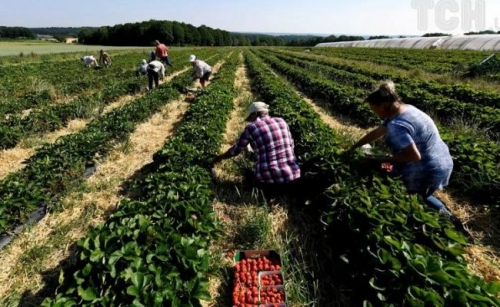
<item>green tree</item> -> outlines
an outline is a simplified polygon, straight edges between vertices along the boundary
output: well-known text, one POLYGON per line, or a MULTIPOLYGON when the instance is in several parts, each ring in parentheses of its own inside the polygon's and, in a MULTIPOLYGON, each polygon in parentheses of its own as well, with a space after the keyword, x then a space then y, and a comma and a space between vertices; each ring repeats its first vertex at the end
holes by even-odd
POLYGON ((187 44, 191 45, 198 46, 201 44, 201 36, 197 28, 192 25, 188 24, 186 27, 185 35, 186 43, 187 44))
POLYGON ((173 30, 174 44, 183 45, 185 41, 185 33, 183 24, 179 23, 180 22, 173 21, 173 30))
POLYGON ((78 33, 78 42, 81 43, 87 43, 86 41, 90 36, 92 32, 90 29, 86 28, 82 28, 78 33))
POLYGON ((55 39, 59 42, 61 42, 61 43, 66 41, 66 37, 62 35, 58 34, 54 34, 56 35, 53 35, 54 39, 55 39))
POLYGON ((201 40, 201 45, 204 46, 213 46, 215 42, 212 34, 209 30, 205 25, 203 25, 197 28, 200 34, 201 40))

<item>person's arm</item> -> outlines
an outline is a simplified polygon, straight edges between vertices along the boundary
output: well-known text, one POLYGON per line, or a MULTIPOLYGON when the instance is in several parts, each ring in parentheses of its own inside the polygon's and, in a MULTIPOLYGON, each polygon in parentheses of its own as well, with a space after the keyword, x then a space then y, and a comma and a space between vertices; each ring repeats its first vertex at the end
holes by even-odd
POLYGON ((292 138, 291 132, 289 128, 288 124, 286 124, 286 128, 288 136, 290 140, 292 149, 294 149, 295 146, 293 136, 292 138))
POLYGON ((231 153, 232 147, 222 154, 218 155, 214 158, 213 163, 214 165, 222 161, 223 160, 229 159, 229 158, 233 157, 232 152, 231 153))
POLYGON ((165 67, 162 63, 160 70, 160 73, 161 79, 164 79, 165 75, 165 67))
POLYGON ((391 163, 398 164, 421 161, 421 154, 418 149, 413 138, 413 133, 410 126, 402 125, 393 125, 391 129, 390 137, 390 141, 394 150, 397 154, 387 157, 372 157, 368 156, 367 159, 374 161, 391 163))
POLYGON ((216 156, 213 161, 213 164, 216 164, 223 160, 231 158, 240 154, 246 147, 249 144, 250 140, 250 133, 248 127, 247 127, 243 133, 241 135, 237 143, 230 148, 225 152, 222 154, 216 156))
POLYGON ((366 159, 379 162, 386 163, 396 164, 403 163, 416 162, 421 160, 421 155, 414 142, 412 144, 402 149, 400 153, 394 156, 384 157, 375 157, 367 156, 366 159))
POLYGON ((190 77, 190 81, 193 82, 196 78, 197 80, 196 71, 194 69, 194 68, 193 66, 193 70, 190 77))
POLYGON ((360 147, 368 143, 375 141, 379 139, 387 133, 387 129, 386 127, 382 125, 374 129, 364 136, 358 141, 354 144, 353 144, 349 150, 351 151, 360 147))
POLYGON ((193 71, 191 75, 191 81, 193 81, 198 78, 199 78, 199 74, 198 70, 199 70, 198 64, 195 64, 193 67, 193 71))

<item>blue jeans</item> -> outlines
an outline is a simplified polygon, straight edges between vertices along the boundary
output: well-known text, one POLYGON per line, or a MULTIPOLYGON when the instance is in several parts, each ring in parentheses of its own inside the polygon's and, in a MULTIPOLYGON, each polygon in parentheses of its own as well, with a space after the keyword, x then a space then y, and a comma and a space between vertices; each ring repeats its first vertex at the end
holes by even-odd
POLYGON ((427 205, 429 205, 439 210, 446 207, 439 199, 432 195, 431 195, 424 199, 427 205))
POLYGON ((423 192, 416 192, 421 196, 422 196, 426 204, 438 210, 440 210, 444 208, 446 209, 446 207, 439 199, 432 195, 435 191, 435 189, 428 189, 427 191, 423 192))
POLYGON ((171 64, 170 60, 168 56, 164 57, 161 58, 162 62, 163 62, 167 65, 171 67, 172 67, 172 62, 171 64))

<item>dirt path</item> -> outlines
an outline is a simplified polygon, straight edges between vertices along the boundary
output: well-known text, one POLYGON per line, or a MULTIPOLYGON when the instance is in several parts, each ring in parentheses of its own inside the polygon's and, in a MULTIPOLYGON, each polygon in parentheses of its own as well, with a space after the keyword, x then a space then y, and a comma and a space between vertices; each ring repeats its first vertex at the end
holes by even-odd
MULTIPOLYGON (((226 257, 225 250, 234 250, 235 248, 233 235, 237 232, 238 222, 241 222, 245 214, 252 215, 252 210, 251 206, 256 202, 248 191, 239 190, 238 185, 241 189, 242 176, 234 168, 235 160, 242 161, 242 156, 233 159, 223 161, 215 166, 215 176, 218 183, 216 186, 216 193, 218 200, 213 204, 214 210, 219 217, 225 224, 224 230, 227 235, 221 240, 212 243, 210 250, 211 254, 214 255, 215 260, 212 266, 221 270, 230 268, 232 264, 230 257, 226 257)), ((221 153, 227 150, 235 143, 244 127, 245 123, 243 118, 252 97, 246 73, 246 68, 242 65, 237 69, 235 79, 234 86, 239 90, 239 95, 234 100, 235 107, 232 112, 226 126, 226 132, 224 135, 224 142, 220 151, 221 153)), ((204 302, 204 306, 230 306, 231 302, 228 298, 230 297, 231 285, 227 283, 230 279, 226 276, 210 275, 210 292, 213 299, 211 302, 204 302)))
MULTIPOLYGON (((36 149, 44 144, 50 144, 55 142, 59 137, 78 132, 86 127, 86 126, 92 119, 77 119, 70 121, 66 127, 53 132, 48 133, 40 137, 30 137, 21 141, 16 147, 9 149, 0 151, 0 180, 10 173, 16 172, 26 166, 21 163, 35 153, 36 149)), ((140 93, 141 94, 123 96, 104 107, 102 114, 103 115, 128 103, 133 100, 145 95, 140 93)), ((188 68, 173 73, 160 82, 162 84, 168 82, 176 76, 188 70, 188 68)), ((98 107, 94 111, 97 117, 98 111, 98 107)))
MULTIPOLYGON (((109 214, 115 210, 117 204, 123 197, 120 193, 122 183, 133 176, 136 171, 152 161, 153 154, 159 150, 165 142, 174 132, 174 128, 182 119, 189 105, 185 100, 185 95, 180 95, 178 99, 170 102, 146 122, 138 125, 135 132, 131 134, 129 141, 116 147, 109 155, 107 159, 97 166, 97 171, 87 181, 85 188, 65 197, 62 202, 63 212, 50 213, 30 229, 21 234, 6 248, 0 252, 0 281, 0 298, 4 298, 8 301, 18 301, 21 293, 26 290, 36 292, 44 286, 44 279, 48 273, 59 275, 58 271, 61 261, 70 255, 73 244, 85 235, 88 229, 103 222, 109 214)), ((38 304, 43 298, 36 295, 32 298, 34 304, 38 304)), ((214 68, 214 75, 218 70, 222 63, 218 63, 214 68)))
MULTIPOLYGON (((314 260, 316 256, 307 251, 304 242, 309 240, 308 221, 302 217, 297 208, 291 210, 288 199, 280 198, 276 199, 269 203, 258 193, 258 191, 242 184, 241 167, 251 167, 252 162, 242 154, 237 157, 223 161, 214 167, 217 183, 215 187, 217 200, 214 204, 214 211, 224 223, 224 236, 211 244, 210 251, 212 258, 211 266, 218 274, 210 276, 210 292, 213 299, 209 302, 205 302, 204 306, 232 306, 232 277, 234 264, 232 260, 234 250, 263 249, 272 249, 280 252, 286 269, 287 293, 290 306, 311 306, 311 302, 318 302, 320 294, 314 292, 307 280, 315 279, 320 271, 314 260)), ((245 67, 241 67, 236 71, 235 87, 239 89, 240 94, 234 101, 235 107, 228 122, 224 136, 225 141, 221 148, 220 152, 224 152, 234 144, 245 127, 244 117, 251 102, 259 98, 252 97, 245 67)))

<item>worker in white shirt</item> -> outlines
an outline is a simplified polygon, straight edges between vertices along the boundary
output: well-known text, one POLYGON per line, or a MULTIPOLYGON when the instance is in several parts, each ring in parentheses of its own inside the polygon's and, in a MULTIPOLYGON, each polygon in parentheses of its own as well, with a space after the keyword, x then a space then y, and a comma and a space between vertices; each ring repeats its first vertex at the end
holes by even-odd
POLYGON ((146 60, 144 58, 141 62, 140 67, 136 70, 136 74, 137 76, 141 75, 145 75, 147 74, 147 70, 148 64, 146 60))
POLYGON ((99 66, 97 61, 94 56, 90 55, 91 56, 84 56, 80 58, 83 62, 87 68, 92 66, 96 67, 99 66))
POLYGON ((165 68, 163 64, 159 61, 158 60, 154 60, 149 63, 147 67, 147 71, 149 84, 149 88, 147 89, 151 90, 153 85, 153 81, 154 79, 155 86, 158 87, 159 85, 159 79, 162 80, 165 76, 165 68))
POLYGON ((206 80, 207 81, 208 81, 212 71, 212 67, 210 66, 205 62, 201 60, 197 59, 195 55, 190 55, 189 60, 193 67, 193 72, 192 76, 191 81, 193 81, 197 78, 199 78, 200 83, 203 88, 205 87, 206 80))

